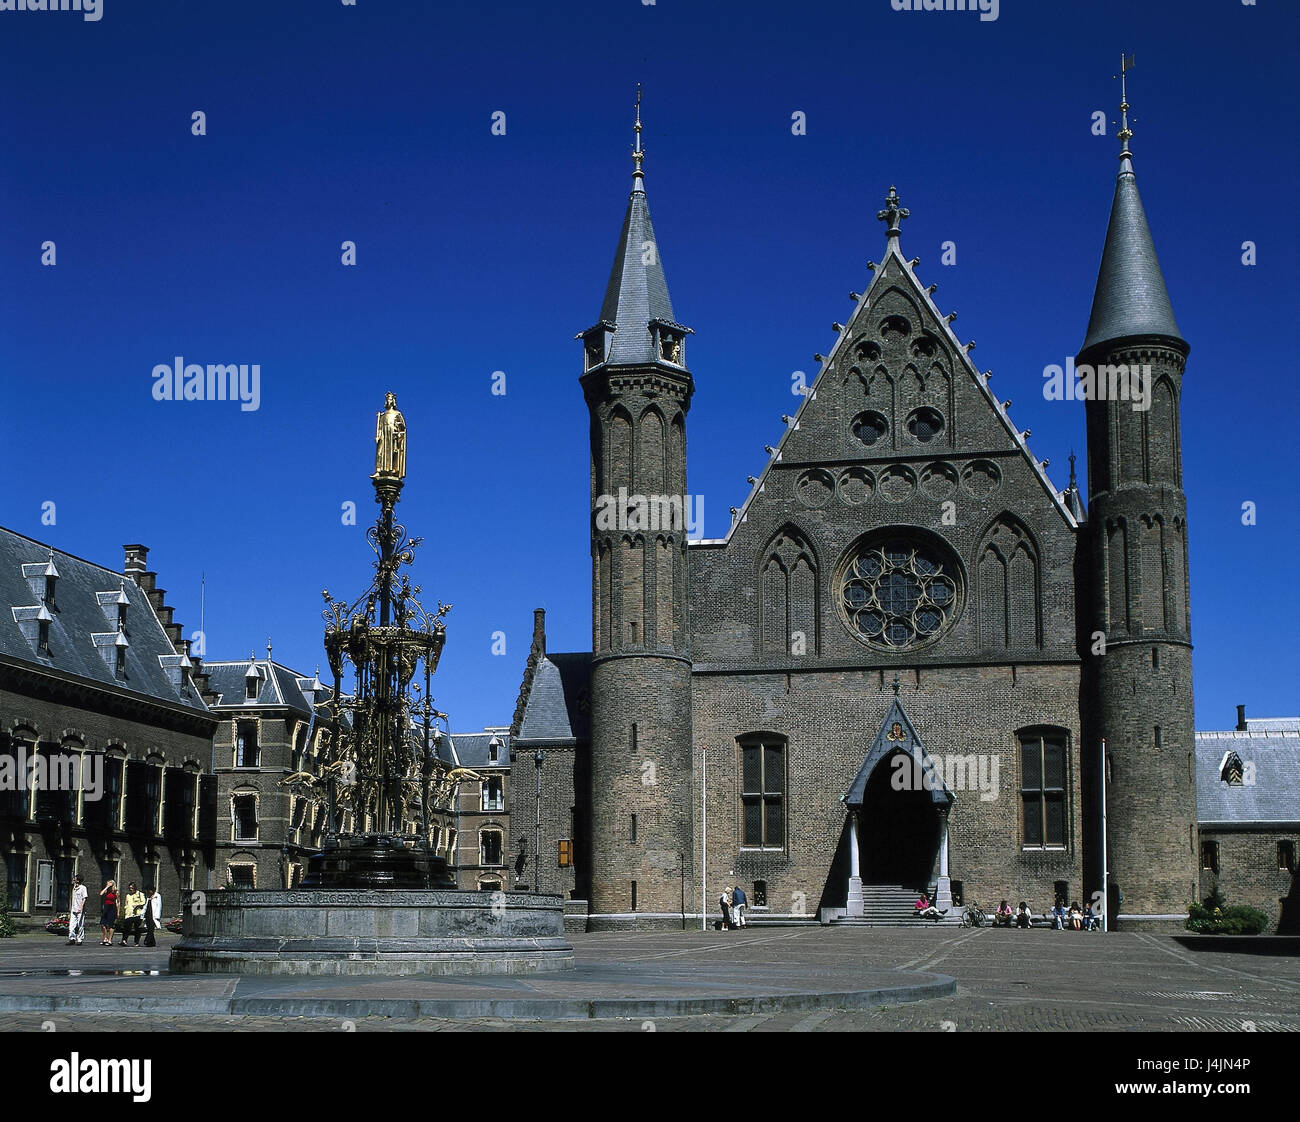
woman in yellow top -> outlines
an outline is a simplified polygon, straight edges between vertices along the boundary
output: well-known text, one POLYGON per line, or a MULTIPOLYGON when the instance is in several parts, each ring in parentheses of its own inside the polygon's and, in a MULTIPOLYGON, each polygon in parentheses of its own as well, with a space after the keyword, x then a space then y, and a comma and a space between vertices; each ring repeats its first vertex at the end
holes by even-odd
POLYGON ((121 943, 118 945, 125 946, 128 935, 134 935, 134 946, 139 946, 142 932, 142 917, 146 902, 145 897, 134 882, 130 882, 124 898, 122 913, 125 922, 121 943))

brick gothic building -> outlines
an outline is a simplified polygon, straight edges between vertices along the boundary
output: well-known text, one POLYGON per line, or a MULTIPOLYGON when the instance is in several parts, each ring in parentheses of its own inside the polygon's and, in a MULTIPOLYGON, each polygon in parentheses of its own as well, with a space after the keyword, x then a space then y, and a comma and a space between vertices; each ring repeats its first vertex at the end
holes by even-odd
POLYGON ((282 780, 300 771, 316 776, 322 763, 330 760, 330 689, 319 681, 271 661, 269 648, 267 659, 207 663, 204 668, 209 682, 205 695, 211 712, 219 719, 212 746, 210 767, 217 780, 215 835, 216 858, 209 888, 227 884, 260 888, 297 887, 305 870, 307 858, 319 849, 326 825, 325 800, 310 788, 287 788, 282 780))
POLYGON ((1024 899, 1045 910, 1057 895, 1085 901, 1101 888, 1100 785, 1104 741, 1112 896, 1127 925, 1173 924, 1197 893, 1196 800, 1185 505, 1181 484, 1179 408, 1187 346, 1175 321, 1136 184, 1125 122, 1117 182, 1080 363, 1151 366, 1151 409, 1137 412, 1127 398, 1087 404, 1089 515, 1073 480, 1058 491, 901 248, 904 210, 892 188, 879 217, 886 225, 884 254, 772 455, 724 538, 687 542, 671 503, 687 496, 686 417, 696 387, 647 206, 637 125, 633 186, 598 322, 581 334, 591 447, 593 652, 548 656, 540 618, 513 724, 517 784, 531 780, 530 746, 546 745, 547 845, 570 840, 576 866, 545 854, 548 885, 589 901, 592 926, 679 922, 732 883, 745 885, 756 911, 852 919, 922 886, 984 900, 1024 899))
POLYGON ((146 569, 147 549, 128 544, 121 573, 6 530, 0 530, 0 823, 0 839, 11 909, 35 926, 68 909, 72 875, 79 872, 91 892, 90 926, 100 913, 96 896, 106 879, 158 883, 168 915, 179 912, 180 890, 205 885, 214 857, 210 843, 216 786, 208 771, 215 720, 201 699, 201 676, 152 572, 146 569), (35 791, 12 780, 21 773, 28 780, 33 752, 42 756, 35 791))
MULTIPOLYGON (((433 845, 442 852, 454 869, 458 887, 465 890, 510 891, 514 883, 512 869, 515 863, 511 830, 514 795, 510 780, 510 729, 501 725, 473 733, 455 733, 440 740, 436 749, 446 771, 453 774, 456 769, 469 769, 481 778, 458 781, 444 809, 432 815, 433 845)), ((524 841, 525 855, 532 844, 524 841)), ((525 815, 525 825, 532 820, 525 815)))

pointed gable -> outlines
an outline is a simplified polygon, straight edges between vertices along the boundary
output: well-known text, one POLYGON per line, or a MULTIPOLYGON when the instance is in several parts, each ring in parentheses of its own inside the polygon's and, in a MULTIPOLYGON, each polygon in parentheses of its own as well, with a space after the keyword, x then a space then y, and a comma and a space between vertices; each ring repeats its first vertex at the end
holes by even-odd
POLYGON ((1073 530, 1079 523, 1027 444, 1028 432, 1021 432, 968 354, 973 343, 963 344, 925 286, 901 251, 898 220, 907 215, 892 190, 879 217, 891 219, 886 253, 845 325, 836 324, 837 337, 818 374, 734 519, 727 540, 768 486, 771 470, 782 465, 842 464, 850 460, 931 459, 938 462, 915 468, 898 463, 845 470, 809 468, 801 477, 795 489, 807 491, 815 508, 815 495, 880 496, 890 502, 918 492, 939 500, 962 489, 978 499, 1009 470, 1008 455, 1023 464, 1055 514, 1073 530), (980 457, 980 452, 997 456, 996 464, 980 457))
POLYGON ((864 801, 867 784, 875 768, 896 751, 901 751, 912 759, 912 774, 919 773, 929 790, 932 802, 946 807, 954 801, 954 796, 944 783, 942 776, 935 767, 899 699, 895 696, 857 774, 841 800, 850 807, 861 807, 864 801))

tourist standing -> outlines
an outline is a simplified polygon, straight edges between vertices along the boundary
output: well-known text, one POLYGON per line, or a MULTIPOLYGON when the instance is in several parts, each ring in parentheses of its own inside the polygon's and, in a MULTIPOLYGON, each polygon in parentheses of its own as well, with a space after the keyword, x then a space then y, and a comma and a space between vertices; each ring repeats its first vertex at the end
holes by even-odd
POLYGON ((718 900, 720 907, 722 917, 721 922, 722 926, 722 930, 730 930, 734 926, 732 916, 732 896, 730 888, 724 886, 718 900))
POLYGON ((120 945, 125 947, 128 936, 134 935, 134 946, 140 946, 142 922, 142 916, 145 906, 145 897, 139 890, 134 882, 129 882, 128 889, 122 909, 125 923, 123 930, 123 936, 120 945))
POLYGON ((733 887, 732 898, 732 908, 734 920, 737 926, 743 929, 746 925, 745 913, 747 908, 747 897, 740 885, 733 887))
POLYGON ((85 920, 85 908, 88 895, 88 891, 79 876, 74 874, 73 879, 73 889, 71 897, 67 945, 80 945, 84 942, 85 920))
POLYGON ((153 885, 145 885, 145 905, 144 914, 145 936, 145 947, 156 947, 156 942, 154 932, 161 927, 162 898, 153 885))
POLYGON ((113 933, 117 920, 117 906, 118 898, 115 880, 109 879, 101 890, 101 917, 102 945, 111 947, 113 933))

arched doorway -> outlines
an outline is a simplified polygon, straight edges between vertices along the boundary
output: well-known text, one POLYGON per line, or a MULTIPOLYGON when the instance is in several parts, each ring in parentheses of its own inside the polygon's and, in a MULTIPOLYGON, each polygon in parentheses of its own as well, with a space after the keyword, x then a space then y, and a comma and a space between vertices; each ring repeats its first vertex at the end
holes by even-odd
POLYGON ((859 814, 859 839, 862 883, 866 884, 901 885, 915 889, 927 887, 935 877, 941 837, 942 816, 933 791, 926 789, 909 754, 900 748, 879 761, 866 782, 859 814))

